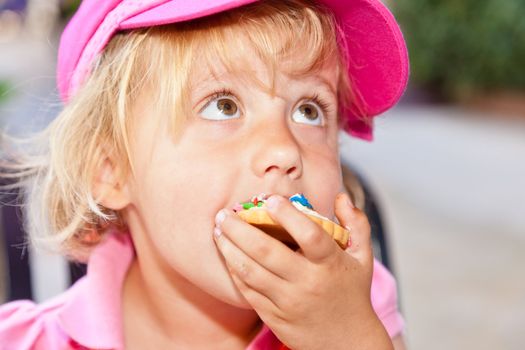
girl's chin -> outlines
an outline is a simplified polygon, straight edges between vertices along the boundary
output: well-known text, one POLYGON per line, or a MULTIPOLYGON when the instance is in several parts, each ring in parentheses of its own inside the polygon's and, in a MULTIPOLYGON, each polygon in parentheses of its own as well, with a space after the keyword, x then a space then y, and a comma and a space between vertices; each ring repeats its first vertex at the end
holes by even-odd
POLYGON ((231 305, 236 307, 240 309, 249 310, 253 310, 253 307, 243 298, 239 300, 235 300, 234 302, 230 303, 231 305))
POLYGON ((235 307, 242 309, 249 310, 253 310, 253 307, 249 303, 231 280, 231 284, 229 284, 220 291, 215 291, 214 296, 223 302, 235 307))
POLYGON ((243 309, 250 310, 254 309, 253 308, 240 292, 236 287, 232 294, 228 296, 228 300, 224 300, 233 306, 243 309))

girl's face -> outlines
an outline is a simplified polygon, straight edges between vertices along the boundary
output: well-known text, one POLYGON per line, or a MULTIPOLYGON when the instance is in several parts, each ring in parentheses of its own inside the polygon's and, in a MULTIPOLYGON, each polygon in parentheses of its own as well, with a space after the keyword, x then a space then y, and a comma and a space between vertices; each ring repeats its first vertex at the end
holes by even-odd
POLYGON ((152 107, 146 93, 136 104, 135 115, 137 125, 132 136, 131 152, 134 174, 127 184, 130 202, 124 213, 134 240, 138 257, 154 273, 160 273, 172 281, 185 280, 223 301, 241 307, 249 307, 235 287, 213 240, 214 217, 221 208, 232 208, 235 203, 245 201, 260 193, 290 196, 299 192, 304 193, 318 212, 328 217, 333 217, 333 200, 342 187, 338 147, 337 98, 335 65, 327 65, 324 69, 299 78, 277 71, 274 80, 274 95, 269 90, 271 75, 266 65, 254 58, 251 62, 250 70, 243 73, 232 73, 219 66, 212 73, 205 62, 196 62, 194 67, 199 67, 191 77, 191 114, 183 126, 179 137, 174 138, 168 126, 169 116, 151 114, 152 107), (254 83, 253 77, 257 77, 264 85, 254 83))

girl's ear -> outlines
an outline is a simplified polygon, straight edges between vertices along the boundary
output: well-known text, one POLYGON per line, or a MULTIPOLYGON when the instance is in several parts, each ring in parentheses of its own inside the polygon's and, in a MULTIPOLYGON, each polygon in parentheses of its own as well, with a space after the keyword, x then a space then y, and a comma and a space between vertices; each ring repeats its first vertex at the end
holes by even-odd
POLYGON ((107 157, 106 157, 97 171, 94 179, 93 188, 93 193, 97 203, 109 209, 116 210, 120 210, 126 207, 130 202, 130 197, 127 184, 122 174, 122 171, 107 157))

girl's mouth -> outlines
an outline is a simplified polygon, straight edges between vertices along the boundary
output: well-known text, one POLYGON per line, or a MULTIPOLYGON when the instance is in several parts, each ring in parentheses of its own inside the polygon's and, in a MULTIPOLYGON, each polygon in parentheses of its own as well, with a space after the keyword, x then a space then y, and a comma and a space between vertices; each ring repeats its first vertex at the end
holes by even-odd
MULTIPOLYGON (((290 234, 280 225, 274 222, 266 211, 265 206, 266 199, 270 196, 264 194, 260 194, 253 197, 248 201, 236 204, 233 209, 241 218, 250 224, 258 228, 274 238, 278 240, 294 251, 298 250, 299 246, 290 234)), ((313 209, 307 199, 301 194, 296 194, 288 198, 293 203, 297 203, 309 209, 313 209)))

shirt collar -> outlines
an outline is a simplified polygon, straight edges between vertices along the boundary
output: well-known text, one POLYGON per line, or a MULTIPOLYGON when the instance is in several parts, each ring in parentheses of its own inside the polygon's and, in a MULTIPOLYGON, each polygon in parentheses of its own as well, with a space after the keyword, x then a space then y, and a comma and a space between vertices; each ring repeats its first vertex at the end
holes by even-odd
POLYGON ((134 250, 129 233, 108 232, 104 241, 99 244, 90 255, 86 276, 77 282, 69 291, 70 295, 59 315, 60 324, 66 333, 76 342, 85 347, 100 349, 123 349, 122 319, 121 304, 122 298, 121 294, 125 276, 134 257, 134 250))
MULTIPOLYGON (((93 349, 124 349, 122 317, 122 288, 126 274, 134 257, 134 249, 129 233, 112 232, 107 234, 105 240, 94 249, 90 256, 86 276, 79 280, 68 292, 69 296, 63 308, 59 314, 59 322, 66 333, 77 343, 85 347, 93 349)), ((275 349, 279 348, 280 342, 265 324, 261 330, 248 346, 246 350, 275 349)))

